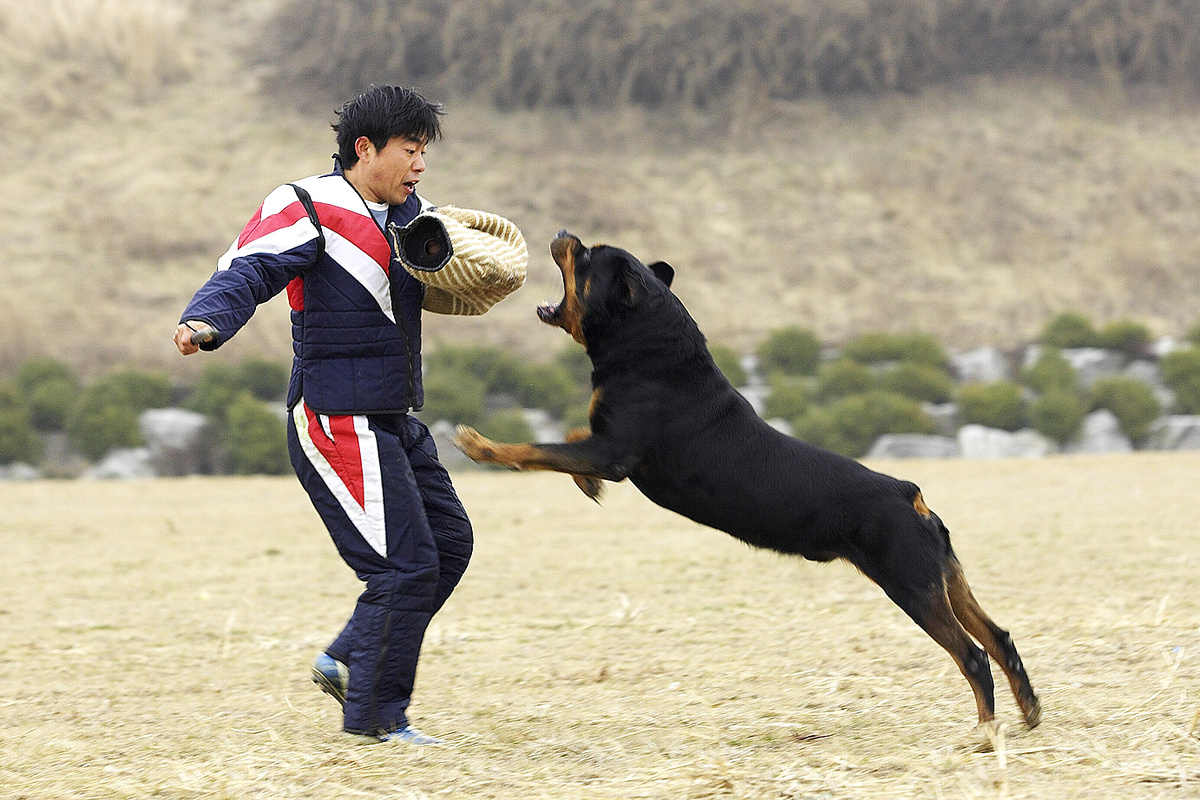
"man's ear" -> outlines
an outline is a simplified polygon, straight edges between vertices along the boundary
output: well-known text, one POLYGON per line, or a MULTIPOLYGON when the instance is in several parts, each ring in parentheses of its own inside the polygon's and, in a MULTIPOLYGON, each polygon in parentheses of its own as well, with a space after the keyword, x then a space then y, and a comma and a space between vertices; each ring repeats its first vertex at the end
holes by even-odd
POLYGON ((666 286, 670 287, 675 273, 673 268, 666 261, 657 261, 647 266, 666 286))

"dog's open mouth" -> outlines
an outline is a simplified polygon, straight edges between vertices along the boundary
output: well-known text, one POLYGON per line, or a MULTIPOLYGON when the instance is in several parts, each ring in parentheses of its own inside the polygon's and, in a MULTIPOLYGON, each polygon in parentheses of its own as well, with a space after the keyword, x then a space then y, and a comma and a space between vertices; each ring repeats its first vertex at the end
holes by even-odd
POLYGON ((540 304, 537 309, 537 314, 540 320, 551 325, 563 326, 563 311, 567 304, 567 295, 572 289, 572 284, 574 279, 575 253, 576 248, 582 248, 578 238, 562 229, 551 243, 550 248, 553 259, 563 273, 564 289, 564 299, 559 302, 547 301, 540 304))

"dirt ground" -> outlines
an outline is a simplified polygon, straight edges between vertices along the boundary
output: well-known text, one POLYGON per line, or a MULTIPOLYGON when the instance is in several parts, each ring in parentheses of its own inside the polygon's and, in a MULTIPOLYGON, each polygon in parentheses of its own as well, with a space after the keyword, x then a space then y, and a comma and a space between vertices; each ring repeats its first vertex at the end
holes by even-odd
POLYGON ((1012 633, 1046 709, 1041 727, 1026 731, 1008 689, 998 686, 999 746, 981 747, 970 690, 948 657, 850 566, 809 564, 755 550, 651 505, 627 484, 613 486, 603 507, 594 506, 563 476, 466 471, 455 478, 477 529, 473 567, 428 634, 412 714, 415 724, 450 741, 442 748, 363 746, 342 739, 337 705, 311 685, 307 666, 351 610, 359 584, 337 557, 306 498, 292 479, 186 479, 123 483, 51 482, 0 485, 0 798, 908 798, 1192 798, 1200 796, 1200 540, 1197 494, 1200 453, 1007 461, 910 461, 872 465, 920 483, 929 504, 946 520, 980 601, 1012 633))

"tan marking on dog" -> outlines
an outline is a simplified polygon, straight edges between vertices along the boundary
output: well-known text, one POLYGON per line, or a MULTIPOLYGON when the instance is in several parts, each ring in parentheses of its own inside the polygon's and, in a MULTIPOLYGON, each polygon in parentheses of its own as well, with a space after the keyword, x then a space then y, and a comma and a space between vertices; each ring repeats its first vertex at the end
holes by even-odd
POLYGON ((563 276, 564 292, 564 299, 559 311, 557 324, 570 334, 575 341, 586 347, 586 343, 582 329, 583 309, 577 292, 575 270, 575 259, 574 246, 579 242, 571 236, 552 240, 551 253, 563 276))
POLYGON ((933 515, 931 511, 923 499, 922 495, 918 490, 918 492, 913 500, 913 505, 918 514, 927 519, 933 515))

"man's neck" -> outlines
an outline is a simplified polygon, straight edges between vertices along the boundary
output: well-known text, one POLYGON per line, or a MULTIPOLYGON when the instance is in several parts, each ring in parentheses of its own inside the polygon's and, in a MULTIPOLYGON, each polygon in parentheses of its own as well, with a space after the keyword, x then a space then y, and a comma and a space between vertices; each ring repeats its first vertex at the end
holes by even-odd
POLYGON ((353 167, 349 169, 343 169, 343 175, 365 201, 375 203, 383 202, 365 185, 361 175, 353 167))

